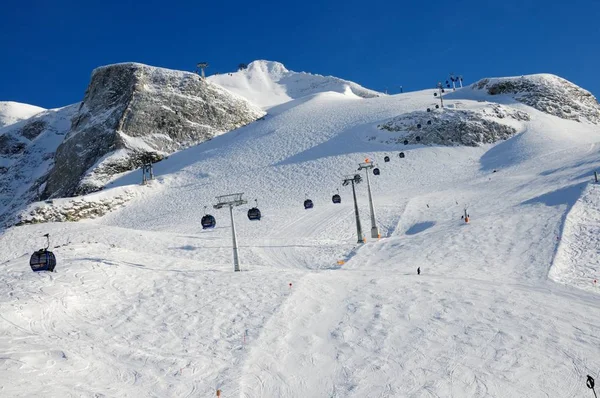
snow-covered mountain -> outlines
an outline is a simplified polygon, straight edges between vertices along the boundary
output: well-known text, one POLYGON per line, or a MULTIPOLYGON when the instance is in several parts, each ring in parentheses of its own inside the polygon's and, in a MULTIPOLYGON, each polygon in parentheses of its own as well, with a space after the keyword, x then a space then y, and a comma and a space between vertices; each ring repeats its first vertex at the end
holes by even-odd
MULTIPOLYGON (((0 396, 215 396, 218 389, 223 397, 581 397, 590 394, 584 382, 588 374, 597 378, 600 367, 599 266, 597 239, 600 216, 598 185, 593 182, 593 171, 600 169, 600 129, 593 120, 593 100, 577 120, 519 100, 518 93, 499 94, 469 87, 444 95, 444 107, 435 109, 434 89, 365 99, 339 91, 316 92, 278 107, 263 119, 173 154, 153 166, 157 179, 141 187, 139 170, 120 175, 100 193, 33 204, 21 216, 22 226, 5 229, 0 238, 0 363, 0 396), (218 196, 241 191, 248 204, 233 208, 242 272, 233 273, 230 210, 214 208, 218 196), (44 244, 43 234, 50 233, 52 248, 59 260, 56 274, 33 274, 27 265, 30 253, 44 244), (345 176, 369 172, 378 237, 373 238, 366 177, 355 188, 363 236, 358 236, 351 186, 341 184, 345 176), (216 218, 216 228, 203 230, 200 222, 207 212, 216 218), (375 163, 381 174, 356 169, 367 158, 375 163), (250 221, 245 213, 256 204, 262 212, 261 221, 250 221), (306 211, 302 203, 310 197, 315 207, 306 211), (332 204, 332 195, 339 192, 342 203, 332 204), (81 222, 49 222, 85 219, 81 222)), ((582 101, 579 93, 552 106, 582 101)))
POLYGON ((384 94, 363 87, 356 83, 331 76, 325 76, 301 72, 290 71, 282 64, 278 62, 262 60, 257 60, 248 64, 246 68, 236 72, 209 76, 208 80, 246 98, 252 102, 264 108, 272 107, 296 99, 323 92, 334 92, 343 93, 352 97, 373 98, 384 94))
POLYGON ((125 63, 98 68, 92 73, 92 77, 81 106, 65 139, 57 149, 55 165, 49 176, 44 193, 44 197, 61 197, 87 193, 99 190, 115 175, 138 167, 149 160, 156 161, 173 152, 210 139, 215 136, 250 123, 264 115, 262 111, 242 98, 204 80, 192 73, 176 71, 133 63, 125 63))
POLYGON ((22 120, 27 119, 45 110, 44 108, 39 107, 27 104, 9 101, 0 101, 0 128, 16 123, 22 120))
POLYGON ((47 110, 38 113, 32 117, 0 129, 0 223, 8 213, 8 215, 32 201, 40 199, 48 174, 55 164, 55 151, 60 144, 71 127, 71 119, 79 107, 79 103, 62 108, 47 110))

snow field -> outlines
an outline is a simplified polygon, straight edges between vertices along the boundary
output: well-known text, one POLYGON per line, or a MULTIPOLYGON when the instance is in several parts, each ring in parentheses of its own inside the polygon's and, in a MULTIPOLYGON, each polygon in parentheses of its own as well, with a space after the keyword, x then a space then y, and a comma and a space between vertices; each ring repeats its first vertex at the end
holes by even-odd
MULTIPOLYGON (((424 108, 432 102, 430 91, 364 100, 326 92, 272 108, 265 119, 174 155, 155 165, 156 181, 145 187, 123 208, 93 222, 35 225, 9 229, 0 236, 0 293, 0 374, 9 382, 0 386, 0 395, 95 396, 212 396, 218 387, 225 397, 505 397, 586 396, 585 375, 600 376, 600 302, 595 294, 548 281, 555 271, 566 284, 579 283, 570 273, 590 274, 597 269, 566 249, 582 253, 594 243, 594 187, 584 188, 600 164, 599 130, 593 126, 560 120, 515 103, 533 116, 516 137, 500 143, 476 148, 385 145, 368 137, 397 134, 376 130, 376 125, 395 115, 424 108), (350 187, 340 187, 343 175, 352 174, 366 157, 376 159, 382 175, 371 179, 381 240, 371 240, 366 181, 356 187, 366 245, 357 245, 350 187), (211 209, 216 195, 243 191, 249 203, 234 210, 243 272, 233 273, 228 211, 211 209), (42 245, 40 236, 50 231, 59 261, 56 274, 32 274, 27 266, 28 253, 42 245), (251 223, 244 214, 257 197, 264 219, 251 223), (202 231, 200 223, 205 208, 218 219, 215 230, 202 231), (302 209, 305 194, 316 202, 313 210, 302 209), (459 219, 466 205, 472 221, 467 225, 459 219), (330 203, 338 187, 342 196, 341 206, 330 203), (382 163, 386 153, 392 162, 382 163)), ((137 170, 114 182, 114 187, 140 183, 137 170)), ((459 91, 453 96, 465 108, 481 106, 459 91)))

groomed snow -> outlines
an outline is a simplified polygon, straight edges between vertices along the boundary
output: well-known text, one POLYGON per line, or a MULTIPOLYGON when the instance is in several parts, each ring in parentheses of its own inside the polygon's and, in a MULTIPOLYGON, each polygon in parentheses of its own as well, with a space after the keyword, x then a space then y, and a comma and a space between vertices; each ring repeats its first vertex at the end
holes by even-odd
MULTIPOLYGON (((318 93, 273 107, 265 119, 176 154, 155 165, 156 180, 141 188, 139 170, 122 177, 112 185, 140 191, 125 207, 95 221, 25 226, 6 230, 0 238, 0 377, 0 396, 214 396, 218 388, 224 397, 579 397, 591 395, 585 385, 585 375, 600 376, 600 301, 596 293, 549 280, 555 268, 566 276, 579 262, 561 248, 567 235, 593 242, 593 233, 573 235, 565 221, 589 224, 576 206, 596 207, 590 180, 600 165, 600 131, 596 126, 558 119, 521 104, 509 104, 531 114, 531 122, 521 122, 518 135, 500 143, 472 148, 382 144, 384 137, 402 134, 376 129, 385 119, 431 106, 433 89, 420 92, 360 100, 337 92, 318 93), (357 244, 350 188, 341 186, 342 176, 353 173, 364 158, 375 159, 382 174, 371 179, 381 239, 371 239, 366 185, 358 184, 357 195, 366 244, 357 244), (214 210, 215 196, 243 191, 249 203, 234 210, 243 272, 233 273, 228 210, 214 210), (56 274, 32 273, 28 266, 28 254, 43 245, 43 233, 50 232, 59 262, 56 274), (251 223, 245 215, 256 197, 264 219, 251 223), (203 231, 200 224, 205 209, 217 218, 217 228, 203 231), (301 204, 307 196, 315 202, 314 209, 304 210, 301 204), (338 188, 343 200, 339 206, 330 202, 338 188), (469 225, 460 219, 465 206, 470 215, 469 225)), ((457 91, 447 105, 460 101, 462 109, 478 109, 481 105, 457 91)), ((583 267, 576 270, 591 280, 598 267, 583 267)))

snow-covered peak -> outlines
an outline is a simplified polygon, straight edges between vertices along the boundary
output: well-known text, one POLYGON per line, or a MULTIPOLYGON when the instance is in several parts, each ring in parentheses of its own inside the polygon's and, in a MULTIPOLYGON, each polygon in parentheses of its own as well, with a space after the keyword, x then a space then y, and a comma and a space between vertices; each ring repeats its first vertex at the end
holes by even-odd
POLYGON ((21 103, 10 101, 0 101, 0 128, 16 123, 22 120, 27 119, 45 110, 45 109, 37 106, 21 103))
POLYGON ((250 63, 246 68, 236 72, 209 76, 208 80, 244 97, 263 108, 269 108, 302 97, 328 91, 335 92, 356 97, 368 98, 377 97, 383 94, 365 88, 356 83, 335 77, 288 70, 282 63, 264 60, 258 60, 250 63))
POLYGON ((272 77, 273 80, 277 80, 283 76, 284 74, 290 72, 282 63, 274 61, 262 60, 257 60, 248 64, 246 71, 253 73, 259 73, 266 74, 272 77))

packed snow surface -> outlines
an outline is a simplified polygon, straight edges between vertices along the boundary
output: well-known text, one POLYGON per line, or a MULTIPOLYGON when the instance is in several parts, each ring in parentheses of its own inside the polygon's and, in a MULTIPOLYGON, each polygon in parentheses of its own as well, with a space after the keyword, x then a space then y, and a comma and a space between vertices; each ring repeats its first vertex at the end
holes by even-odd
POLYGON ((0 101, 0 128, 16 123, 22 120, 27 119, 45 110, 45 109, 37 106, 21 103, 10 101, 0 101))
MULTIPOLYGON (((209 397, 219 389, 222 397, 588 397, 585 375, 600 376, 600 301, 596 290, 577 288, 598 278, 596 237, 598 202, 592 175, 600 165, 600 131, 597 126, 561 119, 519 103, 509 105, 530 115, 530 120, 511 120, 518 134, 502 142, 471 147, 451 147, 388 143, 404 132, 382 131, 377 126, 395 116, 425 109, 433 103, 433 90, 365 99, 338 92, 320 92, 273 107, 265 119, 181 152, 155 165, 156 179, 143 187, 139 170, 122 177, 111 186, 139 191, 126 206, 94 221, 29 225, 6 230, 0 238, 0 396, 146 396, 209 397), (370 177, 380 238, 372 239, 366 180, 356 186, 361 220, 367 243, 357 244, 351 188, 340 184, 366 158, 374 160, 382 174, 370 177), (234 208, 242 272, 233 273, 229 210, 214 210, 215 196, 243 191, 248 204, 234 208), (57 273, 32 273, 28 265, 29 254, 44 245, 43 233, 50 233, 58 262, 57 273), (216 216, 216 229, 202 230, 200 222, 205 212, 216 216), (249 222, 245 212, 257 203, 263 215, 262 221, 249 222), (334 205, 330 197, 339 190, 343 203, 334 205), (316 207, 304 211, 304 198, 312 199, 316 207), (594 251, 578 258, 570 252, 594 251), (460 219, 466 209, 470 223, 460 219)), ((445 103, 474 111, 482 104, 457 91, 445 103)), ((478 100, 494 102, 494 98, 478 93, 478 100)))

